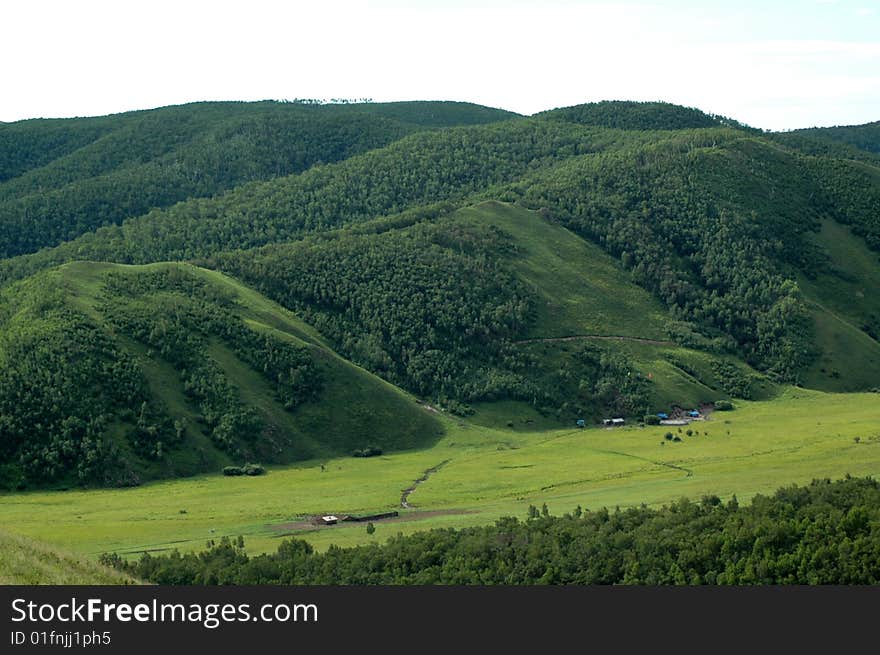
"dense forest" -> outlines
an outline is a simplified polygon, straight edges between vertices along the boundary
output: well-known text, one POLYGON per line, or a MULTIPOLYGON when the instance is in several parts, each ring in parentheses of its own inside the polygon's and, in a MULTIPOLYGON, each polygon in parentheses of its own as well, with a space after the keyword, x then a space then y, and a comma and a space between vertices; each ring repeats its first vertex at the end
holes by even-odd
POLYGON ((725 503, 716 496, 707 496, 696 502, 684 499, 659 509, 645 507, 586 510, 579 507, 561 517, 531 506, 525 520, 506 516, 490 526, 465 529, 440 529, 389 538, 386 543, 347 548, 332 547, 320 554, 304 541, 293 538, 282 543, 275 553, 249 557, 243 540, 224 537, 198 553, 143 554, 138 560, 127 561, 115 554, 102 555, 101 562, 153 583, 183 585, 310 584, 449 584, 454 585, 621 584, 633 585, 880 584, 880 483, 870 478, 848 478, 840 481, 815 480, 811 485, 784 487, 771 496, 756 495, 748 505, 740 505, 735 496, 725 503))
POLYGON ((626 130, 676 130, 714 127, 726 125, 755 132, 759 131, 741 124, 729 118, 707 114, 695 108, 685 107, 663 102, 607 101, 602 101, 545 111, 538 115, 549 119, 626 130))
POLYGON ((503 112, 452 103, 429 112, 416 103, 401 103, 407 108, 379 104, 314 106, 295 103, 205 103, 100 118, 77 120, 30 121, 0 126, 0 228, 2 233, 0 256, 8 257, 64 242, 103 226, 121 223, 125 219, 193 197, 209 197, 244 183, 298 173, 314 165, 333 162, 389 144, 407 134, 429 127, 460 123, 480 123, 507 115, 503 112), (33 230, 34 220, 39 222, 40 230, 33 230))
POLYGON ((529 319, 531 296, 520 282, 504 267, 498 255, 514 247, 504 235, 491 227, 420 223, 408 228, 373 234, 354 234, 344 231, 283 246, 270 246, 256 254, 236 253, 219 257, 214 263, 235 274, 275 300, 292 309, 330 338, 343 354, 389 380, 423 396, 435 396, 445 405, 451 399, 466 402, 504 397, 531 398, 535 392, 521 375, 528 362, 518 360, 510 342, 522 333, 529 319))
POLYGON ((843 156, 845 158, 865 159, 876 163, 880 154, 880 122, 874 122, 863 125, 805 129, 775 134, 772 137, 782 142, 792 145, 812 154, 843 156))

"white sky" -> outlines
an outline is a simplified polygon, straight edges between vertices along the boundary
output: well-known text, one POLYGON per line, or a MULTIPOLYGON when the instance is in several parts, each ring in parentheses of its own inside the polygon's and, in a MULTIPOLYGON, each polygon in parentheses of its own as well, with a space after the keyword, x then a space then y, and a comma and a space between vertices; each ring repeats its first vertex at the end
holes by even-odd
POLYGON ((603 3, 586 0, 434 0, 386 1, 329 0, 314 2, 156 0, 2 0, 0 16, 0 122, 25 118, 104 114, 194 101, 312 98, 371 98, 376 101, 415 99, 464 100, 525 113, 603 99, 665 100, 723 114, 764 129, 862 123, 880 119, 880 0, 745 0, 720 2, 680 0, 603 3))

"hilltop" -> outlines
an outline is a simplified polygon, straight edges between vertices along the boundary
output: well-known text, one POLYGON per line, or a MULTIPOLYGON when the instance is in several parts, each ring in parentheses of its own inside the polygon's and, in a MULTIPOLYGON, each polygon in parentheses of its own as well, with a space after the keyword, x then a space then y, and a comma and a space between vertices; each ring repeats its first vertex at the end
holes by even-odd
POLYGON ((696 108, 681 106, 663 102, 603 101, 550 110, 537 115, 545 118, 594 126, 628 130, 676 130, 715 127, 727 125, 743 129, 750 129, 745 126, 728 118, 707 114, 696 108))
POLYGON ((845 126, 839 126, 823 128, 811 128, 781 133, 774 136, 780 141, 816 155, 827 155, 846 158, 862 159, 875 163, 880 162, 880 120, 865 125, 845 126))
POLYGON ((266 101, 257 103, 227 102, 196 103, 94 118, 26 120, 0 126, 0 256, 9 257, 56 245, 106 225, 118 224, 127 218, 192 198, 210 197, 242 184, 301 172, 313 166, 334 162, 386 145, 412 132, 449 126, 486 123, 516 116, 508 112, 460 102, 415 102, 317 105, 266 101), (31 229, 36 218, 40 230, 31 229))

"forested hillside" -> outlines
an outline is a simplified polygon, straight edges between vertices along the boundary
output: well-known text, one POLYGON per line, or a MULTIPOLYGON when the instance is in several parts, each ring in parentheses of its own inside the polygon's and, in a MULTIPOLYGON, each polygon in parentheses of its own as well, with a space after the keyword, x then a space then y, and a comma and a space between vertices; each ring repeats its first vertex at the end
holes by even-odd
POLYGON ((721 347, 698 364, 697 351, 675 347, 670 332, 676 332, 660 305, 632 282, 621 265, 599 249, 534 212, 494 201, 456 211, 437 207, 433 218, 413 214, 324 233, 287 244, 220 255, 205 262, 237 277, 302 316, 324 334, 343 355, 387 379, 458 413, 469 413, 466 404, 511 399, 526 402, 546 414, 572 423, 579 415, 598 419, 606 412, 640 416, 671 402, 709 403, 728 395, 750 398, 753 373, 736 365, 721 377, 708 371, 722 366, 721 347), (677 397, 661 388, 673 380, 677 385, 677 397), (679 371, 663 371, 666 361, 674 361, 679 371), (564 277, 542 275, 542 271, 563 270, 564 277), (624 334, 624 341, 602 339, 624 334), (574 304, 579 309, 569 312, 561 309, 574 304), (558 338, 575 337, 574 341, 554 341, 558 338))
POLYGON ((282 462, 367 448, 405 448, 429 442, 441 433, 435 420, 396 390, 335 356, 312 329, 276 306, 219 275, 187 266, 161 265, 135 269, 113 265, 71 264, 36 276, 3 291, 0 320, 0 487, 15 488, 49 484, 128 485, 152 478, 219 470, 226 464, 282 462))
POLYGON ((203 103, 97 118, 29 121, 0 125, 0 468, 5 486, 51 483, 126 484, 142 479, 210 470, 238 460, 282 461, 367 447, 403 448, 429 442, 440 428, 381 379, 462 416, 510 401, 561 424, 613 414, 639 418, 665 408, 770 396, 779 383, 839 391, 870 390, 880 381, 880 309, 872 286, 880 268, 880 164, 873 153, 876 128, 868 126, 769 135, 722 117, 664 103, 603 102, 553 110, 529 117, 464 103, 322 104, 318 103, 203 103), (332 382, 350 374, 383 400, 361 406, 334 395, 332 382), (230 274, 295 314, 242 287, 249 302, 229 300, 231 280, 203 269, 230 274), (82 261, 139 265, 185 260, 204 268, 106 266, 82 261), (255 318, 250 302, 269 307, 287 318, 255 318), (331 354, 329 348, 378 378, 331 354))
POLYGON ((839 156, 862 159, 877 162, 880 154, 880 121, 863 125, 805 129, 782 133, 773 136, 781 141, 813 154, 839 156))
POLYGON ((661 102, 641 102, 603 101, 552 110, 538 114, 545 118, 588 125, 628 130, 673 130, 714 127, 734 122, 720 117, 710 116, 697 109, 661 102))
POLYGON ((3 247, 0 256, 8 257, 52 246, 103 226, 121 223, 125 219, 193 197, 209 197, 244 183, 297 173, 317 164, 334 162, 388 144, 414 131, 442 126, 488 122, 510 116, 507 112, 459 103, 416 103, 333 105, 264 102, 260 103, 203 103, 90 119, 24 121, 0 126, 0 227, 3 247))

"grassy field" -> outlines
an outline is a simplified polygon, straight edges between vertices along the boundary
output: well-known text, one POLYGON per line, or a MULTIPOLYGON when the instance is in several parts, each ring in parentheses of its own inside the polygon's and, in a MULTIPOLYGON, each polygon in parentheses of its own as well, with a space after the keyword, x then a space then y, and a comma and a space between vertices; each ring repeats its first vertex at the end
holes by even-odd
POLYGON ((44 584, 57 585, 100 584, 138 584, 136 580, 109 568, 97 564, 89 558, 65 552, 27 538, 0 530, 0 585, 29 585, 44 584))
POLYGON ((770 402, 738 402, 736 410, 693 424, 694 436, 681 432, 681 442, 666 441, 667 427, 538 431, 496 429, 447 418, 447 434, 431 448, 365 459, 340 458, 273 468, 262 478, 230 478, 214 475, 150 484, 130 489, 7 494, 0 497, 0 523, 9 530, 92 558, 107 550, 130 554, 174 548, 199 550, 209 539, 242 534, 251 553, 274 550, 282 537, 295 533, 319 547, 382 541, 395 534, 437 527, 458 527, 486 523, 505 515, 525 516, 529 505, 547 504, 552 513, 564 513, 579 505, 589 508, 668 503, 679 498, 716 494, 726 499, 735 493, 741 501, 791 483, 805 483, 814 478, 880 474, 880 405, 877 394, 831 394, 791 388, 770 402), (399 509, 400 519, 376 524, 376 533, 368 536, 363 523, 304 529, 294 524, 316 513, 354 514, 399 509), (444 464, 408 497, 412 509, 400 509, 401 492, 430 468, 444 464))

